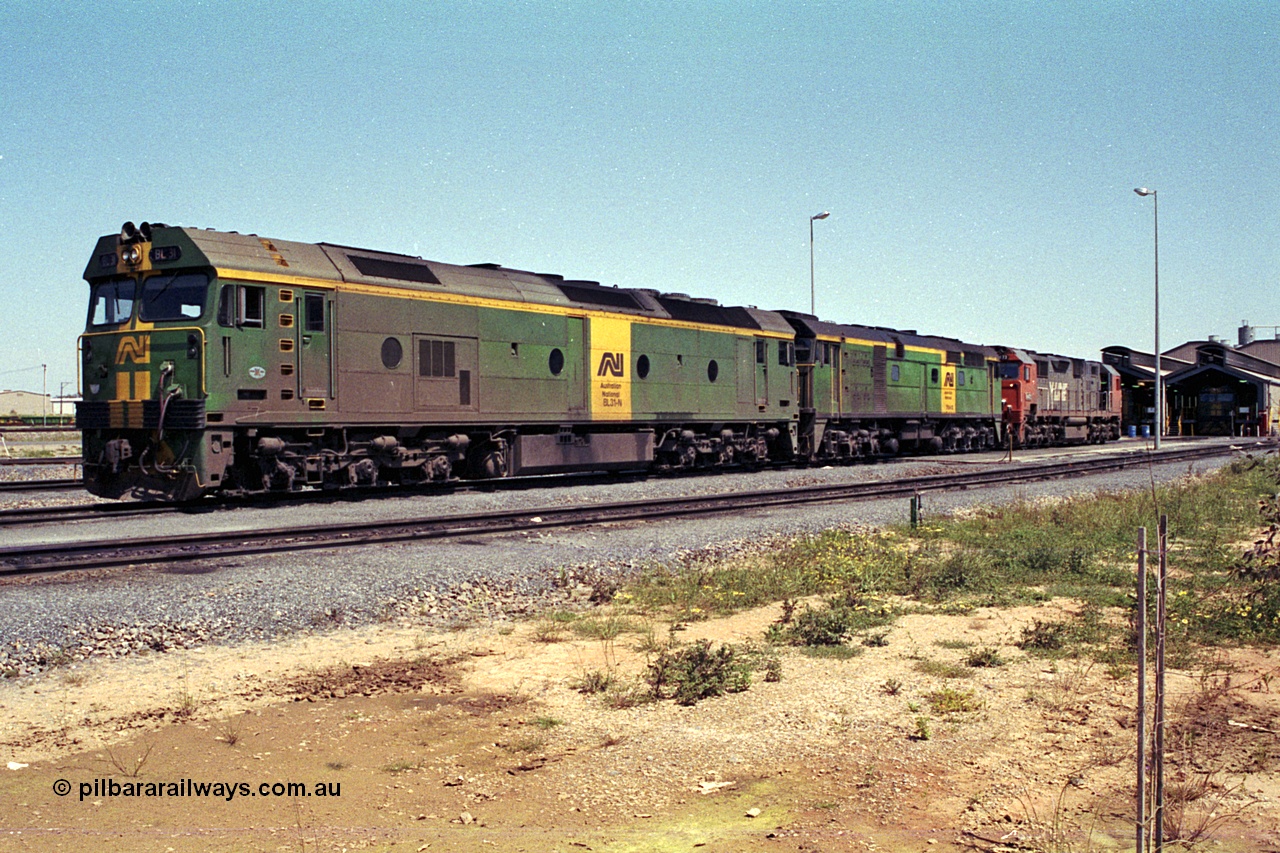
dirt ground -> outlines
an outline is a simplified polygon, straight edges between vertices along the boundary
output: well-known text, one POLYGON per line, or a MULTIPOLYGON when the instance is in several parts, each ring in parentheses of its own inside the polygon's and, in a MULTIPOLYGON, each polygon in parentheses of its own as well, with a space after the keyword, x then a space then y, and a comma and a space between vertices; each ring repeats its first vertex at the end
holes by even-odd
MULTIPOLYGON (((535 623, 433 634, 405 626, 348 629, 266 645, 206 648, 63 667, 31 680, 0 682, 0 850, 227 851, 755 851, 1132 850, 1136 687, 1130 677, 1081 661, 1030 658, 1013 644, 1030 620, 1060 618, 1070 603, 1036 607, 904 616, 879 645, 845 661, 782 651, 782 679, 684 708, 669 701, 616 710, 569 684, 596 669, 634 678, 646 665, 635 634, 605 642, 564 636, 556 643, 535 623), (977 710, 948 713, 932 710, 927 694, 946 688, 971 693, 977 710), (981 646, 998 649, 1005 666, 944 670, 981 646)), ((1241 650, 1169 677, 1172 755, 1167 773, 1171 820, 1214 850, 1280 850, 1280 697, 1270 689, 1280 658, 1271 651, 1241 650)), ((680 640, 759 641, 778 610, 768 608, 688 626, 680 640)))

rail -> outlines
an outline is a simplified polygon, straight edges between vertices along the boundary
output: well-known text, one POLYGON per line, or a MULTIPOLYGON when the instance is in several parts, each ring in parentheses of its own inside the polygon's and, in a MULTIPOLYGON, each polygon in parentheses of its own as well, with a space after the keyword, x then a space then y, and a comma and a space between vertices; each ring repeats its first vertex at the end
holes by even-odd
POLYGON ((368 522, 339 523, 260 530, 143 537, 0 548, 0 575, 9 575, 168 562, 448 538, 557 528, 730 513, 817 502, 866 500, 956 489, 961 490, 1086 475, 1157 464, 1165 465, 1229 454, 1240 447, 1226 444, 1151 453, 1147 452, 1060 462, 1008 464, 985 470, 901 478, 895 480, 730 493, 693 497, 678 497, 566 507, 562 506, 368 522))

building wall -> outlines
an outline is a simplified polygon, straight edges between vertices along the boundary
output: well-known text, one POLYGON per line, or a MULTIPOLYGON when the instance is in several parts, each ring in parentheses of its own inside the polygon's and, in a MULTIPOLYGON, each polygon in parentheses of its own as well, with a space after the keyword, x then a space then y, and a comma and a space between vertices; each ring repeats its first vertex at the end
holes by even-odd
POLYGON ((39 416, 43 414, 56 414, 57 407, 49 396, 27 391, 7 391, 0 391, 0 418, 15 416, 39 416))

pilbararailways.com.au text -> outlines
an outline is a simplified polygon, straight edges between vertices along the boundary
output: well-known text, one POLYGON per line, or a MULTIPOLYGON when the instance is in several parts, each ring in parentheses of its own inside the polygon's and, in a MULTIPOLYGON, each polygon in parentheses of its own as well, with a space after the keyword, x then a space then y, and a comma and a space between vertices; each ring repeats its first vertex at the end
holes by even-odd
MULTIPOLYGON (((257 785, 247 782, 202 782, 189 779, 168 782, 118 781, 112 777, 78 782, 79 800, 110 798, 182 798, 193 797, 216 798, 230 802, 237 798, 260 797, 341 797, 341 783, 322 781, 312 783, 294 782, 263 782, 257 785)), ((71 793, 72 785, 67 779, 57 779, 53 785, 54 793, 61 797, 71 793)))

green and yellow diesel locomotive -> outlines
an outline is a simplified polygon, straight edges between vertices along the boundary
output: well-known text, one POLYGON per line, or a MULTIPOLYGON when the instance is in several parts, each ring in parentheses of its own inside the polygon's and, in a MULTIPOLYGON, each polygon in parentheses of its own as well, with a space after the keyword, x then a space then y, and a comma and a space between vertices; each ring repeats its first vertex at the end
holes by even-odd
POLYGON ((809 315, 720 305, 716 301, 644 289, 625 289, 489 265, 461 266, 345 246, 291 242, 213 230, 126 223, 121 232, 100 238, 85 273, 90 292, 87 327, 80 339, 81 401, 77 407, 87 489, 103 497, 152 496, 184 501, 211 492, 244 493, 592 470, 723 468, 779 462, 826 463, 907 452, 955 452, 997 447, 1002 438, 1000 363, 1004 350, 884 328, 827 323, 809 315))
POLYGON ((998 445, 999 382, 996 376, 997 350, 950 339, 878 327, 828 323, 808 315, 783 312, 796 330, 801 375, 800 448, 802 455, 819 461, 911 452, 961 452, 988 449, 998 445))
POLYGON ((749 464, 794 457, 797 440, 797 380, 792 326, 778 314, 645 290, 628 290, 486 265, 460 266, 334 245, 293 243, 243 234, 145 224, 100 239, 85 274, 91 290, 87 328, 80 340, 83 402, 78 406, 87 488, 97 495, 151 494, 182 501, 210 491, 244 492, 570 471, 749 464))

